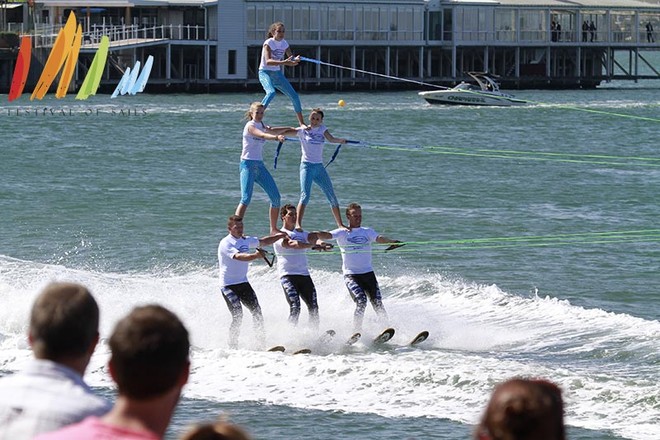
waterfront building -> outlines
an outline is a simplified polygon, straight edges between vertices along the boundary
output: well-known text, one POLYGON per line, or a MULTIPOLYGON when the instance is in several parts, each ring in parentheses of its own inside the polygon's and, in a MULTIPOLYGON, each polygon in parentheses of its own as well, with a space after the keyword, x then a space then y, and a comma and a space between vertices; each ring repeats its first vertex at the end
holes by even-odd
POLYGON ((304 62, 295 68, 287 68, 287 76, 298 89, 366 89, 421 88, 428 83, 450 85, 465 79, 465 71, 487 71, 500 76, 506 88, 551 88, 594 87, 602 82, 617 79, 660 79, 658 36, 649 33, 648 29, 660 29, 660 4, 656 1, 624 0, 399 0, 358 1, 307 0, 36 0, 32 7, 25 7, 23 23, 13 23, 13 29, 35 35, 36 57, 44 59, 55 35, 70 10, 74 10, 85 31, 77 79, 81 81, 95 51, 100 34, 110 35, 111 51, 103 82, 108 87, 116 83, 125 69, 150 55, 156 57, 149 89, 194 90, 259 89, 257 72, 261 48, 267 28, 273 21, 286 23, 286 37, 296 53, 323 63, 304 62))

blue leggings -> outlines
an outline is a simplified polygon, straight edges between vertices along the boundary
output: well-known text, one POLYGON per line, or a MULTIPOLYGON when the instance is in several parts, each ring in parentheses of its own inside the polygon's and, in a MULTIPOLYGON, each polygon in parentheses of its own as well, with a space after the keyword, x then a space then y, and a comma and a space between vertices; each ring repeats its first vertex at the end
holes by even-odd
POLYGON ((246 206, 250 203, 253 193, 254 183, 256 183, 264 189, 270 200, 271 207, 275 208, 279 208, 281 201, 280 194, 272 176, 265 166, 263 161, 255 160, 241 160, 239 168, 240 174, 241 198, 240 203, 246 206))
POLYGON ((300 204, 307 205, 310 201, 312 182, 317 183, 324 193, 328 201, 332 207, 338 207, 339 204, 334 192, 331 180, 323 164, 321 163, 317 163, 301 162, 300 169, 300 183, 301 189, 300 204))
POLYGON ((298 95, 284 75, 281 70, 259 70, 259 79, 267 95, 262 99, 262 103, 266 108, 274 98, 276 94, 276 89, 279 90, 291 100, 296 113, 302 113, 302 106, 298 95))

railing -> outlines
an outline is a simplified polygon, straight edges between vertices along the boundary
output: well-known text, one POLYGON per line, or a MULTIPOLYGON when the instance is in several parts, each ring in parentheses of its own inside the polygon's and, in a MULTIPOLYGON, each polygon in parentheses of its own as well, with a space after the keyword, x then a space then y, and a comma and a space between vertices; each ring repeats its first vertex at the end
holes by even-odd
MULTIPOLYGON (((107 35, 111 41, 117 45, 126 45, 136 43, 132 40, 189 40, 193 41, 198 40, 207 40, 207 31, 204 26, 192 25, 162 25, 147 27, 139 25, 99 25, 93 24, 89 30, 83 33, 83 45, 97 44, 103 35, 107 35)), ((52 46, 57 35, 62 26, 44 25, 38 25, 32 33, 34 35, 35 47, 48 47, 52 46)))

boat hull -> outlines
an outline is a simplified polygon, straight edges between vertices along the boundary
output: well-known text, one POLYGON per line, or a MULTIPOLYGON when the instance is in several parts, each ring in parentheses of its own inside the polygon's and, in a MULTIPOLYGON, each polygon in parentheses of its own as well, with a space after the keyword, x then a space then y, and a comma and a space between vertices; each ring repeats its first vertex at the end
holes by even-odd
POLYGON ((497 94, 493 94, 486 92, 476 92, 453 90, 445 90, 441 91, 421 92, 418 94, 430 104, 453 105, 491 106, 509 106, 525 104, 526 101, 517 99, 511 96, 497 94))

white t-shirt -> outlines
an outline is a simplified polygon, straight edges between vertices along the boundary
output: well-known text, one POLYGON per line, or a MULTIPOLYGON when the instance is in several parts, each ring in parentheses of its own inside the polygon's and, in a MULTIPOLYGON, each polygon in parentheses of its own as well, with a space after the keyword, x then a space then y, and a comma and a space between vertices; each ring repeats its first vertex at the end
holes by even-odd
MULTIPOLYGON (((282 245, 283 239, 279 239, 273 246, 277 257, 277 262, 278 276, 282 277, 286 275, 309 275, 308 265, 306 253, 307 249, 298 249, 284 248, 282 245)), ((309 233, 305 231, 301 232, 297 231, 292 231, 282 228, 281 231, 287 233, 290 239, 299 241, 308 242, 309 233)))
POLYGON ((375 241, 379 235, 377 232, 370 228, 359 227, 361 228, 354 228, 349 231, 340 228, 331 231, 332 236, 337 242, 340 248, 342 257, 342 269, 344 274, 363 274, 373 271, 372 264, 371 242, 375 241))
POLYGON ((323 149, 325 141, 325 137, 324 134, 327 129, 326 125, 320 125, 320 126, 309 129, 302 128, 298 130, 298 136, 301 142, 301 152, 302 150, 301 162, 316 163, 323 163, 323 149))
POLYGON ((218 255, 220 274, 220 280, 222 287, 232 285, 247 282, 247 274, 249 266, 249 262, 245 261, 238 261, 232 257, 238 253, 245 253, 249 252, 250 248, 255 248, 259 246, 259 239, 256 237, 246 237, 236 238, 229 234, 221 240, 218 247, 218 255))
POLYGON ((244 127, 241 160, 263 160, 263 147, 266 141, 265 139, 254 136, 249 132, 249 128, 253 126, 265 132, 266 127, 262 122, 257 124, 255 121, 251 120, 246 123, 244 127))
POLYGON ((264 43, 262 47, 262 54, 260 63, 259 70, 271 70, 276 71, 281 69, 280 65, 271 66, 266 64, 267 58, 267 53, 264 46, 268 45, 271 50, 271 59, 279 61, 285 60, 286 50, 290 47, 287 41, 283 39, 279 41, 271 37, 267 39, 264 43))

